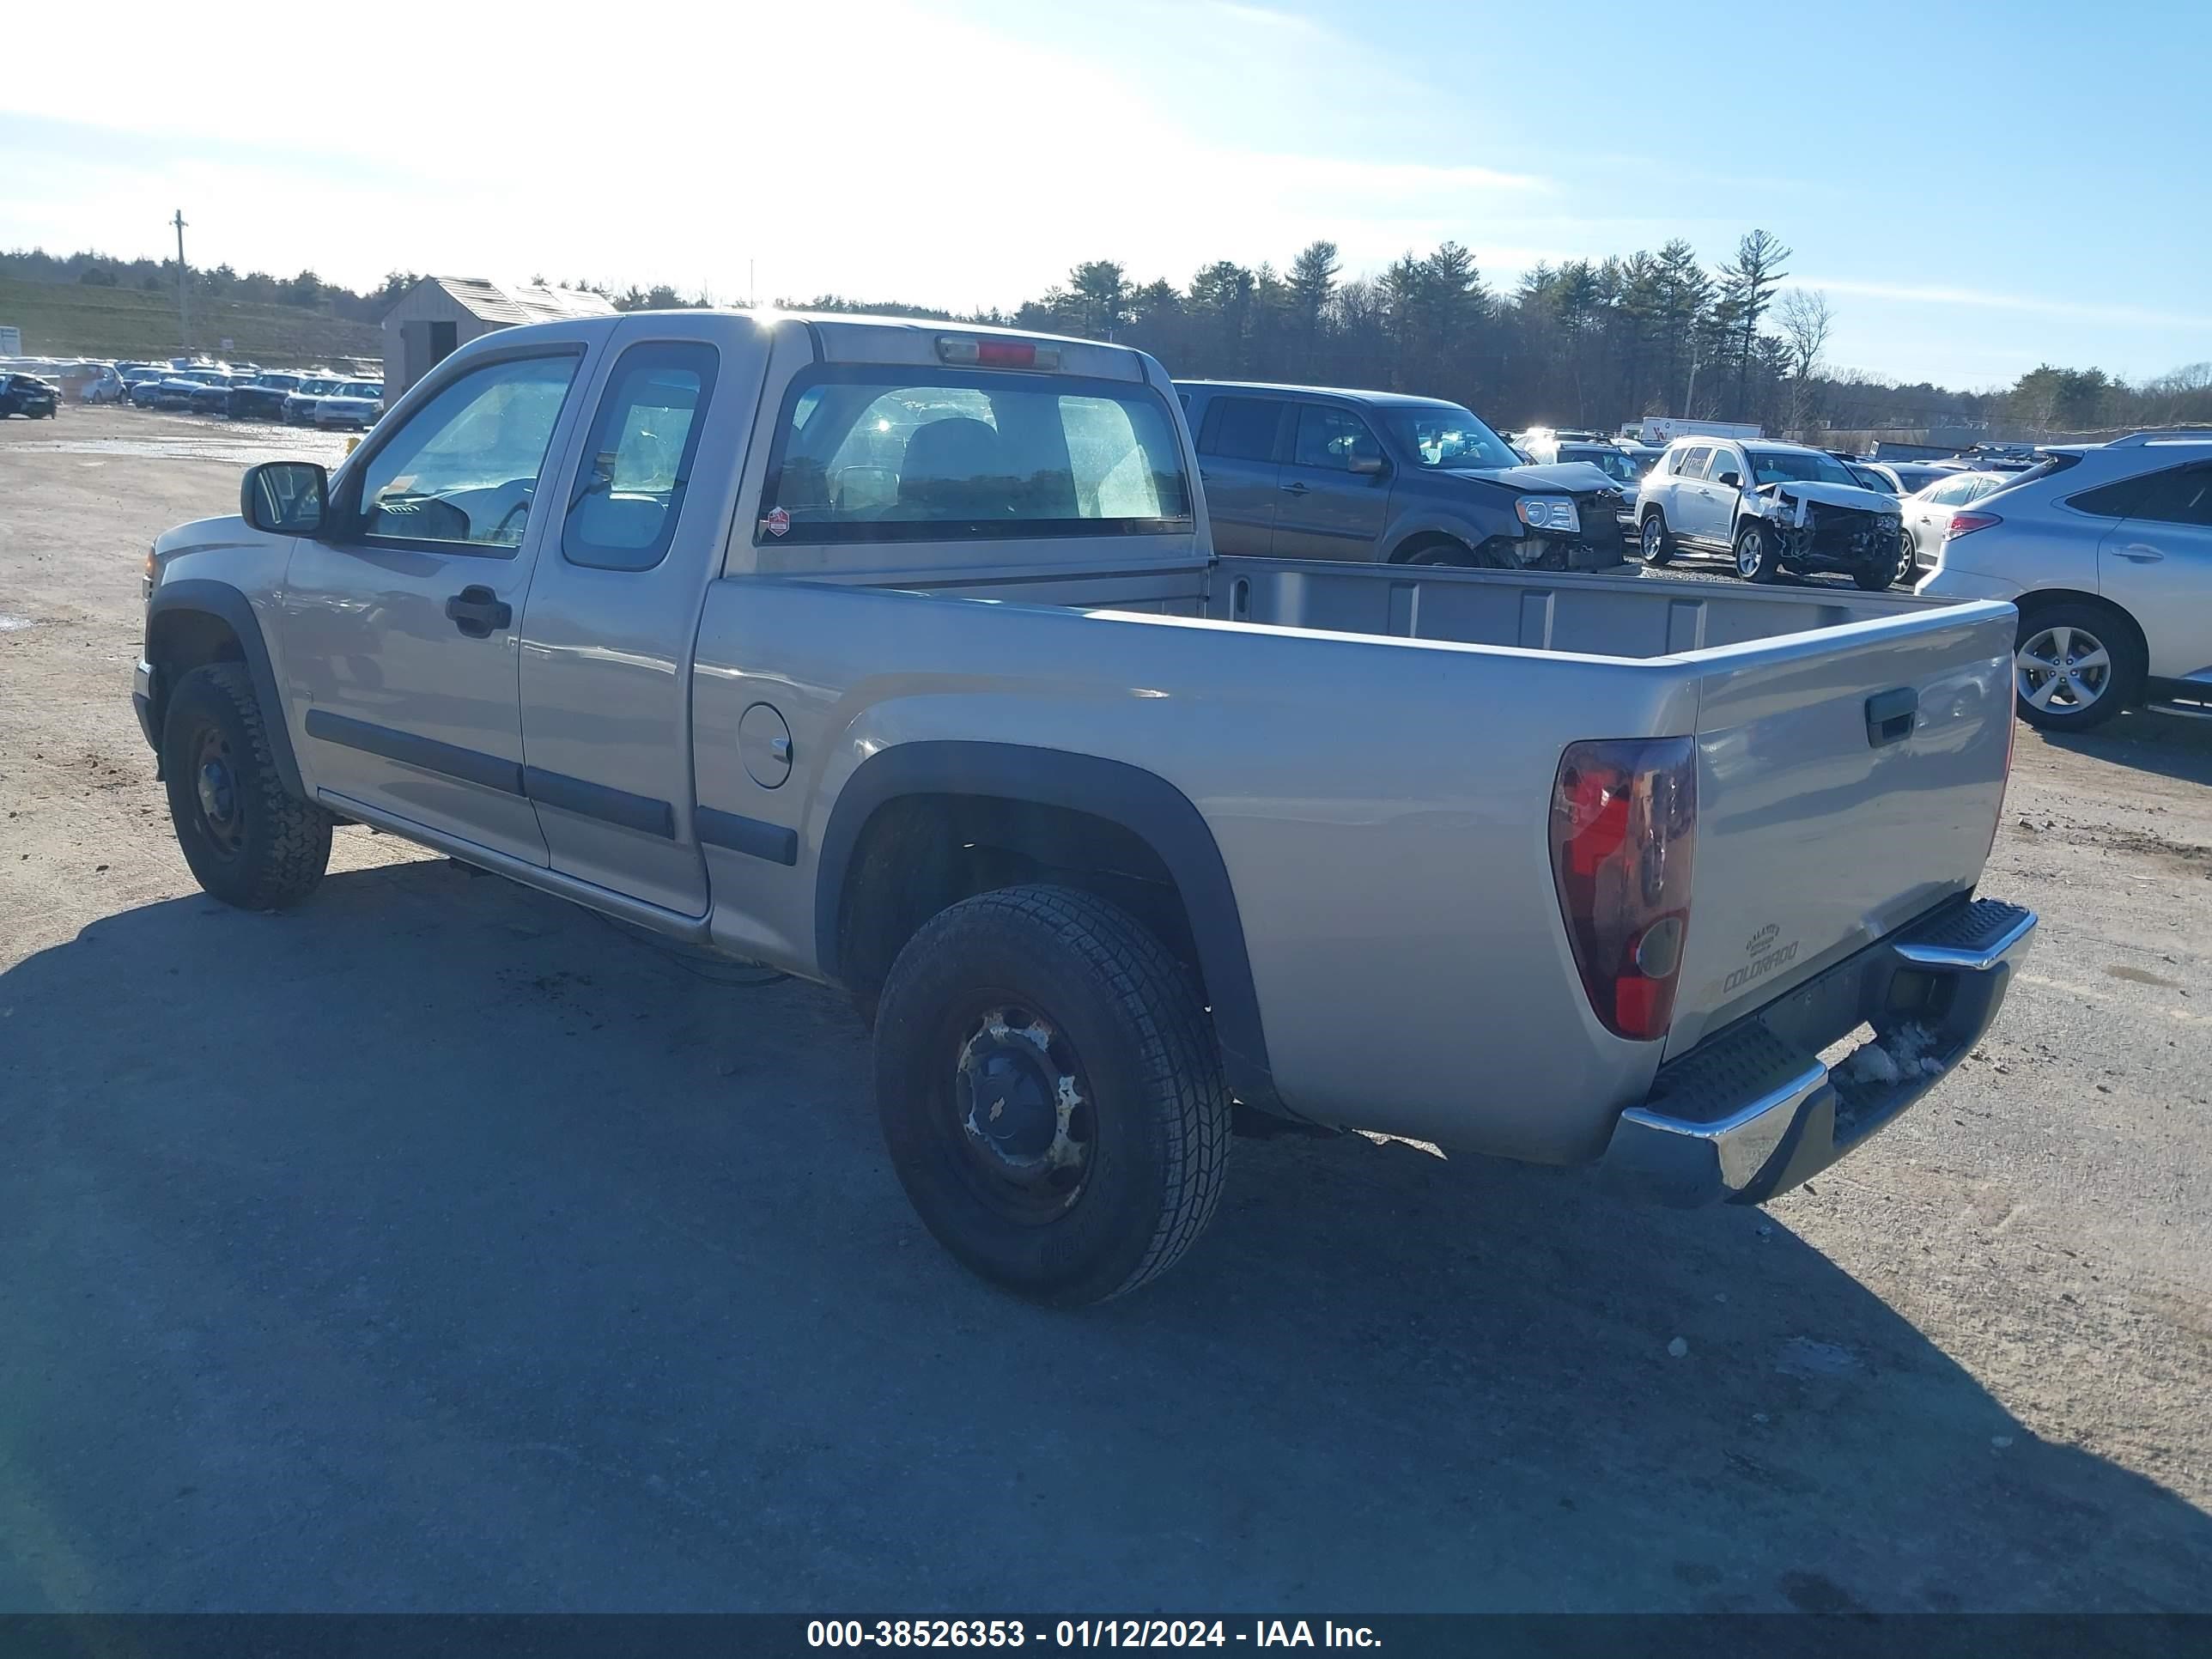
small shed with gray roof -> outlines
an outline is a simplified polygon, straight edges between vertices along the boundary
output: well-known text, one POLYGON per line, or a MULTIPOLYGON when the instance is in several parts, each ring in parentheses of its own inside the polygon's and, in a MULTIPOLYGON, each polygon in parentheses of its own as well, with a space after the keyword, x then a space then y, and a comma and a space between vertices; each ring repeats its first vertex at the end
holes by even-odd
POLYGON ((431 276, 421 278, 402 295, 384 318, 386 398, 388 405, 462 343, 497 329, 518 325, 613 313, 615 307, 604 296, 587 291, 532 285, 502 284, 479 278, 431 276))

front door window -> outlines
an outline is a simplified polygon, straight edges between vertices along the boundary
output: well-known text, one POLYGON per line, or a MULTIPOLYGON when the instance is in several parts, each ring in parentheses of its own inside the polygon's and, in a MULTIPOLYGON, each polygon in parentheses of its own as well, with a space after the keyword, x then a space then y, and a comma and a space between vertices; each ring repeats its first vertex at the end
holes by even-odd
POLYGON ((463 374, 445 386, 372 454, 362 471, 358 532, 372 539, 433 544, 494 555, 509 553, 520 545, 553 430, 578 363, 576 356, 564 355, 495 362, 463 374))

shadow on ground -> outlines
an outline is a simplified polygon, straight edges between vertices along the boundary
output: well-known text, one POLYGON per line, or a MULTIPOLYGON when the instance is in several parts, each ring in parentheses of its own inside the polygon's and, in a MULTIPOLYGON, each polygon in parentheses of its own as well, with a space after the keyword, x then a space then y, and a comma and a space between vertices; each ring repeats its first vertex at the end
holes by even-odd
POLYGON ((1225 1210, 1193 1256, 1152 1291, 1085 1316, 1046 1315, 994 1295, 957 1271, 912 1218, 878 1150, 860 1031, 840 999, 803 986, 722 989, 574 908, 437 861, 334 876, 303 911, 271 919, 186 897, 112 916, 0 977, 0 1606, 105 1608, 826 1607, 1093 1612, 1468 1607, 2130 1608, 2207 1604, 2212 1521, 2144 1478, 2031 1434, 1921 1334, 1812 1249, 1755 1211, 1682 1214, 1616 1207, 1580 1177, 1349 1140, 1239 1145, 1225 1210))
POLYGON ((2197 784, 2212 786, 2212 721, 2158 714, 2133 708, 2103 726, 2080 734, 2043 733, 2044 740, 2054 748, 2197 784))

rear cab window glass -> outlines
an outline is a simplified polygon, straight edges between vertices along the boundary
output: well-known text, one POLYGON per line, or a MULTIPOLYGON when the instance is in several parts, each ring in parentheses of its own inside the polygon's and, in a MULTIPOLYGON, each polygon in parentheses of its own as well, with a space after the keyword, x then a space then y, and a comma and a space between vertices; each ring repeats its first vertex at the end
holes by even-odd
POLYGON ((1207 407, 1196 445, 1200 453, 1231 459, 1262 462, 1273 460, 1284 404, 1277 400, 1226 397, 1215 398, 1207 407))
POLYGON ((629 571, 651 569, 663 560, 673 538, 699 437, 701 419, 712 392, 720 357, 713 347, 700 343, 651 343, 631 346, 617 359, 593 416, 577 479, 573 487, 561 544, 567 562, 591 568, 629 571))
POLYGON ((936 541, 989 538, 1169 532, 1192 526, 1191 494, 1174 419, 1164 399, 1148 386, 1065 375, 890 366, 816 369, 787 398, 761 508, 757 538, 763 542, 936 541))

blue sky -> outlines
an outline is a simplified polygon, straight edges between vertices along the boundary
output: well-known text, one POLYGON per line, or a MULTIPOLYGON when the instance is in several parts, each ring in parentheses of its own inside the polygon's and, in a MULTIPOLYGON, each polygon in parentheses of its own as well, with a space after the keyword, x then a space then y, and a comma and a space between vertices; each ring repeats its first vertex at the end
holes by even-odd
POLYGON ((2142 377, 2212 356, 2211 4, 1896 4, 1613 7, 1133 0, 1109 6, 978 0, 654 7, 652 22, 625 28, 601 6, 524 34, 511 7, 397 0, 370 11, 237 0, 212 15, 169 5, 129 16, 46 5, 9 24, 11 73, 0 88, 0 243, 160 253, 170 210, 185 207, 194 262, 319 270, 358 285, 392 268, 671 283, 731 298, 836 292, 963 307, 1015 303, 1093 256, 1180 281, 1213 258, 1283 263, 1315 235, 1339 242, 1350 276, 1452 237, 1503 287, 1535 261, 1626 252, 1681 234, 1716 262, 1753 225, 1791 245, 1790 282, 1826 290, 1838 319, 1827 356, 1838 366, 1965 386, 2004 383, 2042 360, 2142 377))

